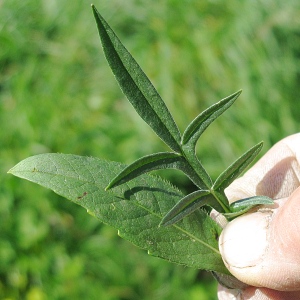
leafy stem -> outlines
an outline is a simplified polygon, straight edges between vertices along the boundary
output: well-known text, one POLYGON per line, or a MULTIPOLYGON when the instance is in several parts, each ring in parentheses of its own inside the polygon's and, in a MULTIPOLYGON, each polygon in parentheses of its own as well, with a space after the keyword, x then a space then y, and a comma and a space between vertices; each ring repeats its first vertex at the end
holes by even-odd
POLYGON ((196 145, 201 135, 209 126, 214 121, 230 107, 241 94, 241 90, 219 101, 202 112, 188 125, 182 136, 169 110, 148 78, 138 64, 94 6, 92 6, 105 56, 122 90, 139 115, 153 130, 173 151, 153 154, 141 158, 129 165, 110 181, 106 190, 127 182, 142 174, 155 170, 169 168, 178 169, 185 173, 198 188, 202 192, 196 198, 188 196, 181 199, 178 205, 173 207, 160 224, 169 225, 175 223, 204 205, 208 205, 222 213, 231 213, 231 208, 224 192, 225 188, 237 177, 241 174, 257 155, 262 147, 262 143, 256 145, 239 158, 220 175, 214 183, 206 170, 196 155, 196 145))
POLYGON ((168 108, 144 72, 94 6, 92 5, 93 12, 97 25, 105 56, 120 87, 136 111, 166 145, 170 148, 170 152, 159 152, 141 157, 128 166, 113 162, 108 162, 100 159, 60 154, 46 154, 34 156, 24 160, 11 169, 10 173, 42 185, 84 207, 90 213, 106 223, 118 229, 120 235, 142 248, 147 249, 150 254, 184 265, 214 271, 220 283, 230 286, 236 286, 236 283, 231 284, 232 277, 223 262, 218 249, 218 241, 222 228, 200 207, 207 206, 218 211, 230 220, 248 211, 258 205, 269 205, 274 202, 264 195, 240 200, 230 205, 224 191, 251 164, 262 148, 262 142, 252 147, 237 159, 213 181, 196 154, 196 146, 203 132, 236 101, 242 91, 232 94, 207 108, 194 119, 181 134, 168 108), (169 183, 159 178, 144 174, 151 171, 170 168, 182 171, 199 189, 185 196, 169 183))
POLYGON ((241 93, 241 90, 219 101, 198 115, 187 127, 182 136, 170 112, 154 87, 146 75, 135 60, 121 42, 117 36, 93 5, 93 10, 97 25, 105 56, 122 90, 139 115, 170 148, 174 152, 165 152, 148 155, 137 160, 123 170, 111 180, 106 189, 107 190, 131 180, 140 175, 154 170, 170 168, 182 170, 201 191, 209 191, 210 197, 210 201, 201 201, 197 198, 194 203, 186 205, 186 201, 190 201, 190 197, 181 199, 183 205, 175 206, 165 218, 169 221, 161 224, 172 224, 168 217, 174 216, 174 222, 179 220, 178 215, 182 217, 187 215, 204 205, 208 205, 222 213, 231 213, 229 203, 224 193, 224 189, 249 165, 256 156, 261 148, 262 143, 252 148, 244 155, 236 161, 226 170, 222 173, 214 183, 206 170, 196 155, 196 145, 201 135, 208 127, 215 120, 232 105, 241 93), (182 209, 178 210, 178 206, 182 209))

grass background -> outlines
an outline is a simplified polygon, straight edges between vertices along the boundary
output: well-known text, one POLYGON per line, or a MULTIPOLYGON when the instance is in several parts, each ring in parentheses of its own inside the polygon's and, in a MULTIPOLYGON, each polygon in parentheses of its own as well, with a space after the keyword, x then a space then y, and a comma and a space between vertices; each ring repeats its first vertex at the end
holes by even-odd
MULTIPOLYGON (((7 170, 25 157, 46 152, 58 152, 94 156, 129 163, 143 155, 165 150, 165 146, 139 118, 121 93, 104 58, 88 0, 1 0, 0 5, 0 176, 0 299, 106 299, 110 300, 145 299, 216 299, 216 285, 207 273, 174 265, 150 256, 118 237, 115 230, 100 223, 81 209, 49 191, 6 174, 7 170)), ((158 2, 142 0, 96 0, 94 4, 110 24, 153 82, 170 109, 181 130, 201 111, 213 103, 242 88, 243 92, 236 104, 203 134, 198 147, 199 156, 214 178, 237 157, 250 147, 261 140, 265 142, 263 153, 281 138, 299 131, 300 106, 299 102, 300 4, 298 0, 275 1, 235 0, 227 1, 163 0, 158 2)), ((162 173, 183 190, 188 190, 191 184, 179 173, 170 171, 162 173)))

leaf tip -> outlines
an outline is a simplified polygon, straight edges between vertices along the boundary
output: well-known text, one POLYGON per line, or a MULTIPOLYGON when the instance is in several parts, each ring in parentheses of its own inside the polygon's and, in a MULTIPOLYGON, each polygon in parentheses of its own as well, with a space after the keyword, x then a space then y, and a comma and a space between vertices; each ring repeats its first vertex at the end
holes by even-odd
POLYGON ((258 150, 256 150, 258 155, 259 151, 260 152, 263 147, 264 142, 263 141, 259 142, 256 146, 253 146, 258 150))
POLYGON ((242 89, 239 90, 230 96, 229 97, 229 98, 234 100, 234 101, 239 97, 242 92, 242 89))
POLYGON ((159 227, 167 227, 175 223, 174 219, 169 217, 168 213, 162 220, 159 224, 159 227))
POLYGON ((99 15, 99 13, 94 4, 92 2, 91 7, 95 18, 97 18, 99 15))
POLYGON ((113 181, 112 179, 106 187, 105 186, 105 191, 107 191, 113 188, 118 185, 118 182, 120 181, 116 181, 114 178, 113 181))
POLYGON ((15 175, 14 172, 15 167, 10 168, 7 172, 7 174, 10 174, 15 175))
POLYGON ((116 180, 116 178, 114 178, 114 179, 110 181, 108 185, 105 187, 105 191, 111 190, 113 188, 119 185, 120 183, 121 185, 120 180, 116 180))
POLYGON ((106 186, 104 190, 107 191, 111 189, 111 185, 110 184, 106 186))

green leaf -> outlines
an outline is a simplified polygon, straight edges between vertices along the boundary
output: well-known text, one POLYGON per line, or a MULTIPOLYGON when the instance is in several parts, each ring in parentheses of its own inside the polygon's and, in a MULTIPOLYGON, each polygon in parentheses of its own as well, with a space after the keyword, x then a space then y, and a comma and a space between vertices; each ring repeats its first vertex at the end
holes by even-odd
POLYGON ((105 161, 97 158, 60 154, 43 154, 25 159, 9 171, 14 175, 31 181, 51 189, 56 193, 84 207, 90 213, 103 222, 118 229, 119 235, 140 247, 148 250, 149 254, 177 263, 196 268, 216 271, 221 273, 229 274, 222 260, 218 248, 217 239, 222 229, 203 211, 198 210, 175 225, 167 227, 159 227, 162 217, 184 196, 179 191, 160 178, 148 175, 143 175, 124 185, 118 187, 108 192, 104 191, 106 181, 122 170, 125 166, 118 163, 105 161))
POLYGON ((229 219, 232 219, 245 213, 251 209, 257 206, 262 205, 273 205, 274 203, 273 199, 270 198, 266 196, 255 196, 243 199, 233 202, 230 206, 231 213, 226 213, 223 215, 229 219))
POLYGON ((143 174, 154 170, 170 168, 174 168, 176 169, 179 163, 182 163, 183 157, 176 153, 164 152, 160 152, 162 153, 157 153, 145 156, 137 160, 128 166, 123 170, 114 178, 112 180, 106 188, 106 190, 124 183, 129 181, 136 177, 137 177, 143 174))
POLYGON ((258 143, 258 144, 251 148, 245 153, 240 157, 223 172, 222 172, 216 180, 212 188, 214 190, 224 191, 224 189, 232 183, 251 163, 258 154, 262 148, 263 144, 263 142, 258 143))
POLYGON ((255 196, 247 198, 246 198, 233 202, 230 206, 230 208, 232 212, 236 212, 241 211, 241 210, 250 206, 263 205, 273 205, 274 203, 273 199, 269 197, 265 196, 255 196))
POLYGON ((222 208, 217 201, 210 192, 209 190, 198 190, 186 196, 179 201, 166 215, 162 220, 160 225, 167 226, 172 225, 192 213, 196 210, 205 205, 208 205, 214 208, 218 211, 222 211, 222 208))
POLYGON ((170 168, 173 169, 177 169, 185 173, 197 186, 201 187, 206 186, 191 166, 185 159, 181 154, 166 152, 162 152, 145 156, 137 160, 130 165, 125 168, 120 173, 116 175, 108 185, 105 190, 108 190, 114 187, 127 182, 145 173, 155 170, 170 168))
POLYGON ((194 171, 199 179, 196 182, 194 179, 194 183, 200 188, 198 189, 210 189, 212 185, 212 181, 209 175, 197 157, 195 152, 195 148, 194 147, 190 147, 190 145, 183 145, 182 148, 184 155, 185 158, 190 167, 190 169, 194 171))
POLYGON ((106 58, 122 90, 137 112, 142 118, 167 145, 176 152, 181 153, 180 141, 181 136, 177 126, 164 102, 148 78, 134 59, 118 38, 114 32, 99 13, 94 6, 92 6, 103 48, 106 58))
POLYGON ((181 144, 184 145, 188 143, 195 147, 198 140, 201 135, 210 124, 225 111, 232 105, 241 93, 241 90, 223 99, 211 106, 207 109, 198 115, 188 126, 183 134, 181 144))

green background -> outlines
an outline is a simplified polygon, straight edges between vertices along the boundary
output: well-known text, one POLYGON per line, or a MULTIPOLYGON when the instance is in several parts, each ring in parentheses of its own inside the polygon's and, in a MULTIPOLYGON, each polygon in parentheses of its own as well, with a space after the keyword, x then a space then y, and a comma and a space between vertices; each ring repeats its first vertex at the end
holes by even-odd
MULTIPOLYGON (((115 229, 102 224, 78 207, 47 190, 6 174, 9 169, 22 159, 39 153, 56 152, 93 156, 129 163, 140 156, 167 149, 137 115, 120 91, 104 58, 89 1, 85 0, 1 0, 0 5, 0 176, 0 299, 125 299, 216 299, 216 285, 208 273, 179 266, 148 256, 146 252, 119 238, 115 229)), ((227 166, 247 149, 261 140, 265 142, 263 153, 281 138, 299 131, 300 106, 299 102, 300 70, 300 0, 270 1, 239 0, 225 1, 164 0, 160 1, 132 0, 98 0, 93 3, 119 36, 153 82, 170 109, 181 130, 204 108, 242 88, 243 93, 231 109, 205 132, 198 145, 199 157, 214 179, 227 166)), ((161 174, 185 191, 193 188, 185 177, 176 171, 166 171, 161 174)))

